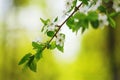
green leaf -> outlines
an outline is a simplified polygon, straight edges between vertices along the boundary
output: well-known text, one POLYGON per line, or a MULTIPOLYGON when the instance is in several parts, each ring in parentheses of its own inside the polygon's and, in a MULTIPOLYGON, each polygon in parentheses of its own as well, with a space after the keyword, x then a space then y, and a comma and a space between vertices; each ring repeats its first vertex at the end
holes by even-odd
POLYGON ((82 29, 81 33, 83 34, 85 32, 86 28, 82 27, 82 29))
POLYGON ((107 3, 111 0, 102 0, 106 3, 107 3))
POLYGON ((111 17, 115 17, 119 15, 120 15, 120 12, 113 12, 108 15, 111 17))
POLYGON ((77 12, 75 15, 68 19, 66 23, 69 28, 72 29, 73 33, 74 32, 76 31, 77 33, 80 28, 81 27, 88 28, 88 21, 87 16, 83 13, 77 12))
POLYGON ((54 31, 48 31, 47 34, 47 36, 52 37, 54 36, 54 31))
POLYGON ((40 19, 41 21, 44 25, 41 30, 41 32, 43 32, 45 27, 47 26, 50 21, 50 19, 45 20, 41 18, 40 19))
POLYGON ((33 55, 28 62, 28 65, 29 69, 35 72, 37 71, 37 61, 36 63, 35 59, 33 55))
POLYGON ((45 20, 41 18, 40 17, 41 22, 45 25, 47 25, 50 21, 50 19, 45 20))
POLYGON ((51 42, 52 43, 48 46, 50 47, 48 48, 52 50, 56 48, 56 42, 55 41, 51 42))
POLYGON ((27 54, 22 58, 18 64, 19 65, 23 64, 24 63, 28 60, 29 60, 29 59, 32 55, 33 54, 29 53, 27 54))
POLYGON ((88 11, 88 16, 87 17, 89 21, 94 21, 98 20, 98 13, 94 11, 90 11, 89 13, 88 11))
POLYGON ((38 50, 35 55, 35 57, 37 61, 41 59, 42 57, 42 50, 38 50))
POLYGON ((71 28, 74 33, 74 26, 75 28, 74 23, 74 17, 70 17, 67 21, 66 23, 70 30, 71 28))
POLYGON ((74 16, 74 18, 79 20, 80 21, 76 23, 77 28, 76 26, 75 29, 76 27, 76 31, 78 31, 80 27, 88 28, 88 21, 87 16, 83 13, 77 12, 74 16))
POLYGON ((88 5, 88 1, 90 0, 80 0, 78 1, 82 1, 83 4, 88 5))
POLYGON ((109 22, 112 28, 116 28, 116 24, 115 20, 110 17, 108 17, 109 22))
POLYGON ((105 7, 101 5, 101 6, 98 7, 98 10, 101 12, 106 13, 106 8, 105 7))
POLYGON ((57 22, 58 21, 58 17, 56 17, 54 21, 55 22, 57 22))
POLYGON ((72 5, 70 9, 70 10, 67 11, 70 12, 76 7, 77 1, 78 0, 74 0, 72 3, 72 5))
POLYGON ((62 47, 58 45, 57 44, 57 49, 62 52, 64 52, 64 49, 62 45, 62 47))
POLYGON ((99 27, 99 21, 97 19, 96 21, 92 21, 90 22, 93 28, 96 29, 99 27))
POLYGON ((33 45, 34 49, 38 49, 43 48, 44 44, 40 44, 37 42, 32 42, 32 47, 33 45))
POLYGON ((86 15, 85 14, 80 12, 76 12, 74 16, 74 18, 81 20, 85 20, 86 19, 86 15))

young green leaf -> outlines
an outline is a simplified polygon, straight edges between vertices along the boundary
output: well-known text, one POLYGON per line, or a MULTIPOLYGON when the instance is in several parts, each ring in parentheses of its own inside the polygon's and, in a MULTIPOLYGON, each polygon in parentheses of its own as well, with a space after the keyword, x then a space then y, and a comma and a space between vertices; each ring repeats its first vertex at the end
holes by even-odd
POLYGON ((75 15, 68 19, 66 23, 69 28, 72 29, 73 32, 79 32, 77 31, 81 28, 80 27, 88 28, 88 23, 87 16, 83 13, 77 12, 75 15))
POLYGON ((41 22, 45 25, 47 25, 50 21, 50 19, 45 20, 41 18, 40 17, 41 22))
POLYGON ((78 1, 82 1, 83 4, 88 5, 88 1, 90 0, 80 0, 78 1))
POLYGON ((55 22, 57 22, 58 21, 58 17, 56 17, 54 21, 55 22))
POLYGON ((55 41, 51 42, 52 43, 48 46, 50 47, 48 48, 52 50, 56 48, 56 42, 55 41))
POLYGON ((80 27, 88 28, 88 21, 87 16, 83 13, 78 12, 74 15, 74 19, 78 19, 80 21, 76 23, 77 28, 76 26, 75 29, 76 27, 76 31, 78 31, 80 27))
POLYGON ((86 28, 82 27, 82 29, 81 33, 83 34, 85 32, 86 28))
POLYGON ((36 54, 35 53, 35 57, 37 61, 41 59, 42 57, 42 50, 38 50, 36 54))
POLYGON ((19 65, 23 64, 24 63, 28 60, 29 60, 29 59, 32 55, 33 54, 29 53, 27 54, 22 58, 18 64, 19 65))
POLYGON ((119 15, 120 15, 120 12, 113 12, 108 15, 111 17, 115 17, 119 15))
POLYGON ((89 13, 88 11, 88 16, 87 17, 89 21, 94 21, 98 20, 98 13, 94 11, 90 11, 89 13))
POLYGON ((40 19, 41 21, 44 25, 41 30, 41 32, 43 32, 45 27, 47 26, 50 21, 50 19, 45 20, 41 18, 40 19))
POLYGON ((77 1, 78 0, 74 0, 72 3, 72 5, 70 9, 70 10, 67 11, 70 12, 76 7, 77 1))
POLYGON ((43 48, 44 44, 40 44, 37 42, 32 42, 33 49, 38 49, 43 48))
POLYGON ((108 17, 109 22, 112 28, 116 28, 116 24, 115 20, 110 17, 108 17))
POLYGON ((98 7, 98 10, 103 13, 106 13, 106 8, 105 7, 101 5, 101 6, 98 7))
POLYGON ((97 19, 96 21, 92 21, 90 22, 93 28, 96 29, 99 27, 99 21, 97 19))
POLYGON ((47 34, 47 36, 52 37, 53 37, 54 33, 54 31, 48 31, 47 34))
POLYGON ((62 52, 64 52, 64 50, 63 46, 61 46, 57 45, 57 49, 62 52))
POLYGON ((75 29, 74 22, 74 17, 70 17, 67 21, 66 23, 70 30, 71 28, 74 33, 74 27, 75 29))
POLYGON ((29 69, 35 72, 37 71, 37 62, 35 60, 35 56, 32 56, 28 62, 28 65, 29 69))

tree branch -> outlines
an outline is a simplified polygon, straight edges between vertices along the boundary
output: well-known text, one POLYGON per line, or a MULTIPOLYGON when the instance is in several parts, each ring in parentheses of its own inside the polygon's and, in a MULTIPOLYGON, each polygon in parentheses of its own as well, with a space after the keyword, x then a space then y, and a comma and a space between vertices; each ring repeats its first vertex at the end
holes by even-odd
MULTIPOLYGON (((75 12, 77 12, 82 4, 81 2, 79 5, 75 7, 74 11, 68 16, 68 19, 67 17, 59 27, 58 29, 53 36, 48 42, 49 45, 51 42, 60 30, 62 27, 67 21, 70 17, 72 17, 75 12)), ((47 46, 47 45, 42 49, 44 50, 47 46)))

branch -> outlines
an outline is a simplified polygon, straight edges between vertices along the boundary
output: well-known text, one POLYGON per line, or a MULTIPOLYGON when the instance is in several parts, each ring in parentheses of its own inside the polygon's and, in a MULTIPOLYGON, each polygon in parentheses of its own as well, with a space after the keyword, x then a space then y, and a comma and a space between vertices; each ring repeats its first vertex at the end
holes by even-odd
MULTIPOLYGON (((59 27, 55 34, 53 36, 48 42, 49 45, 51 42, 60 30, 62 27, 67 21, 70 17, 72 17, 75 12, 77 12, 82 4, 81 2, 77 7, 75 7, 74 11, 71 13, 72 14, 67 17, 69 18, 66 18, 60 26, 57 27, 59 27)), ((47 45, 42 49, 44 50, 47 46, 47 45)))

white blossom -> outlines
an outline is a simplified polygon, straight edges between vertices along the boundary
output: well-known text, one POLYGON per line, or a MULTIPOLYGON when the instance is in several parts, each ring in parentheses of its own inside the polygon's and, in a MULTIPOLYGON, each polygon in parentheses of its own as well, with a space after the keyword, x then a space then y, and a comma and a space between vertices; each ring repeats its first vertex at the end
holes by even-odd
POLYGON ((88 3, 88 5, 82 5, 79 10, 81 12, 86 14, 90 11, 94 11, 97 10, 100 5, 101 5, 102 1, 103 0, 99 0, 95 2, 97 3, 93 4, 94 3, 93 0, 90 0, 88 3))
POLYGON ((116 12, 120 12, 120 0, 114 0, 113 3, 113 8, 116 12))
POLYGON ((50 22, 48 25, 47 30, 50 31, 55 31, 57 27, 56 28, 57 23, 55 22, 50 22))
POLYGON ((102 27, 110 25, 109 24, 107 16, 104 14, 99 14, 98 18, 99 22, 99 26, 102 27))
POLYGON ((63 16, 69 15, 68 14, 69 9, 70 10, 73 5, 73 1, 75 0, 64 0, 66 1, 65 4, 65 10, 63 10, 63 16))
POLYGON ((94 4, 90 7, 89 11, 90 10, 94 11, 98 9, 98 7, 102 4, 102 0, 98 0, 97 2, 96 0, 96 4, 94 4))
POLYGON ((81 12, 87 14, 89 9, 89 6, 85 5, 82 5, 79 10, 81 12))
POLYGON ((37 37, 32 41, 35 42, 40 42, 42 39, 38 37, 37 37))
POLYGON ((66 10, 70 10, 70 9, 73 4, 73 1, 75 0, 66 0, 66 5, 65 3, 66 10))
POLYGON ((64 34, 59 33, 55 36, 57 37, 56 40, 56 45, 58 45, 62 47, 64 46, 65 37, 64 34))

